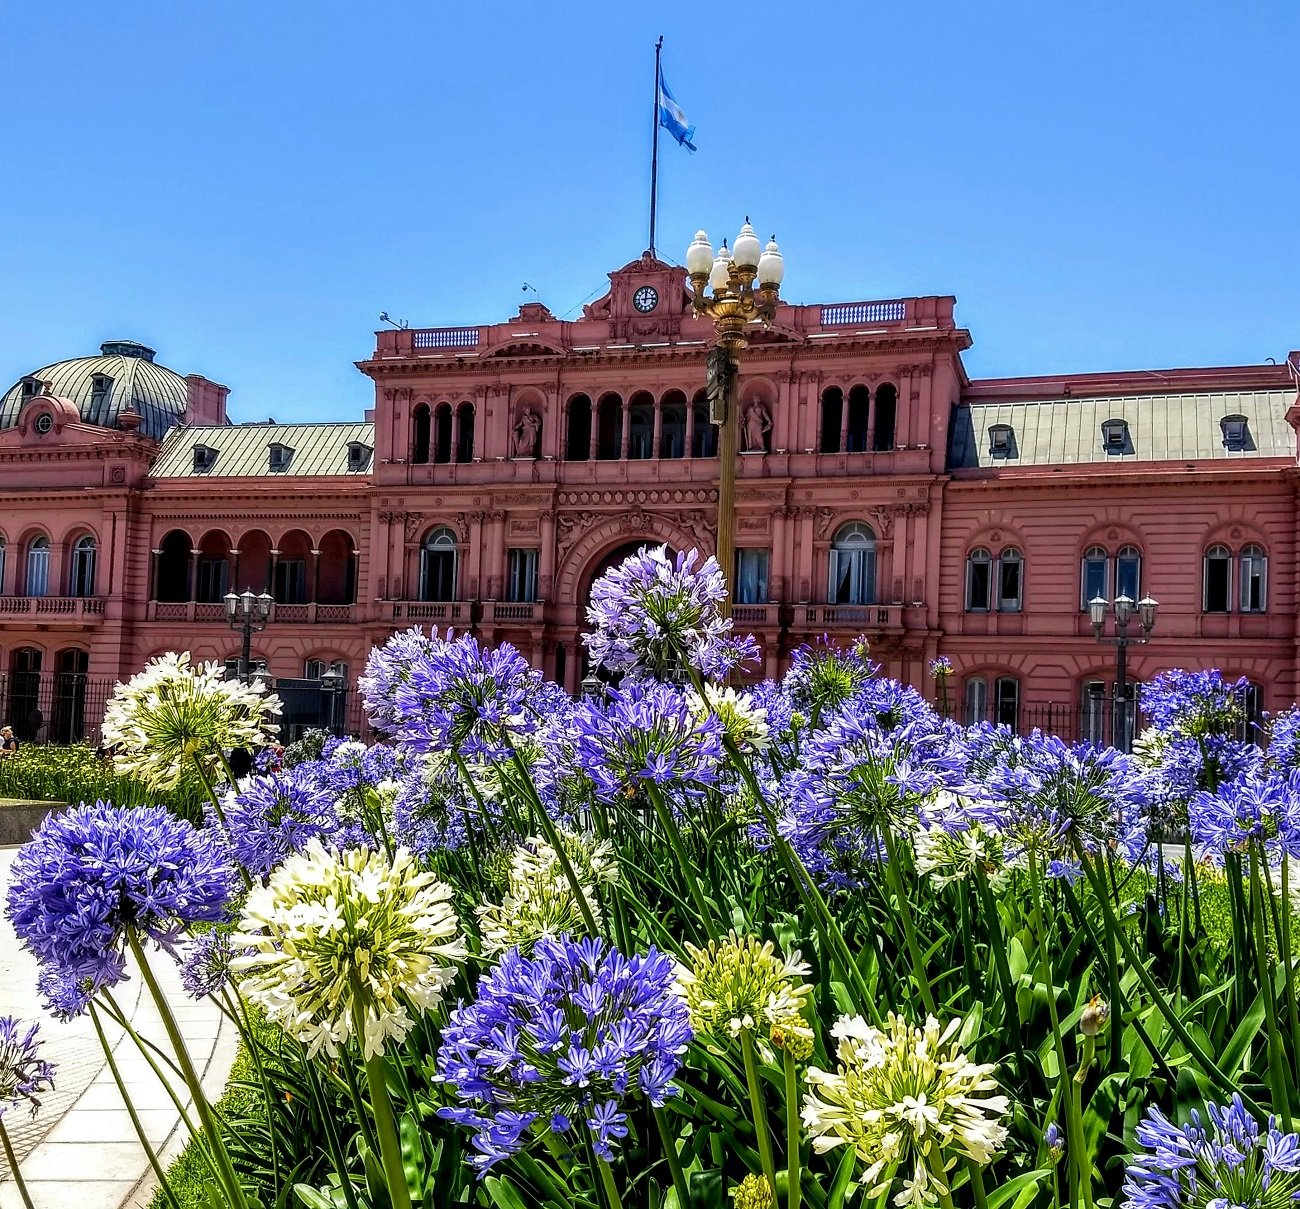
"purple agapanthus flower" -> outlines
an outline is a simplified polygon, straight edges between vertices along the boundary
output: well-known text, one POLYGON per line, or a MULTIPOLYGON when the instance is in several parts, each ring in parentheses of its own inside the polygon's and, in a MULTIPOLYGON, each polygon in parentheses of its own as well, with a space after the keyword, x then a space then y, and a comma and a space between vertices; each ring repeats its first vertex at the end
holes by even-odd
POLYGON ((676 989, 672 959, 652 948, 645 956, 624 956, 601 939, 573 940, 566 936, 538 940, 529 959, 513 949, 479 982, 476 1002, 452 1012, 437 1058, 438 1077, 453 1088, 460 1104, 440 1109, 439 1116, 474 1129, 473 1146, 480 1152, 469 1161, 480 1173, 524 1147, 524 1137, 535 1125, 560 1135, 585 1122, 597 1154, 607 1160, 627 1130, 626 1103, 638 1095, 658 1107, 679 1090, 672 1082, 693 1035, 685 1001, 676 989))
POLYGON ((1250 682, 1244 678, 1229 682, 1218 669, 1194 672, 1177 669, 1158 674, 1142 691, 1141 702, 1143 711, 1159 729, 1193 737, 1212 734, 1233 735, 1245 718, 1245 697, 1250 682))
POLYGON ((397 690, 408 681, 412 668, 425 662, 443 640, 435 634, 429 635, 417 627, 393 635, 383 645, 372 648, 364 673, 357 681, 370 722, 375 729, 390 735, 396 733, 407 719, 405 708, 399 705, 396 698, 397 690))
POLYGON ((485 649, 472 635, 466 635, 437 645, 424 659, 411 665, 406 680, 396 686, 392 695, 402 719, 397 736, 415 752, 446 751, 492 759, 507 755, 516 738, 533 733, 541 723, 531 699, 537 692, 542 677, 509 642, 492 649, 485 649))
POLYGON ((716 781, 722 752, 722 727, 716 715, 698 716, 691 711, 683 692, 671 685, 655 681, 636 681, 613 691, 607 704, 580 703, 574 711, 573 758, 594 782, 599 792, 609 797, 636 792, 642 782, 651 782, 671 792, 667 795, 675 798, 716 781))
POLYGON ((219 839, 158 807, 121 808, 101 801, 49 816, 15 858, 5 911, 19 938, 68 993, 67 1006, 73 1006, 72 992, 87 983, 95 987, 111 986, 124 976, 123 950, 128 930, 172 950, 181 931, 190 923, 222 920, 237 880, 219 839))
POLYGON ((1214 793, 1202 792, 1193 797, 1188 808, 1189 831, 1201 854, 1219 861, 1229 852, 1244 852, 1255 842, 1262 844, 1271 858, 1284 851, 1293 858, 1300 856, 1300 771, 1286 775, 1260 767, 1220 786, 1214 793))
POLYGON ((1293 1205, 1300 1194, 1300 1136, 1281 1132, 1272 1116, 1264 1130, 1247 1112, 1238 1094, 1226 1106, 1208 1105, 1208 1127, 1197 1110, 1192 1110, 1187 1124, 1179 1126, 1154 1107, 1150 1108, 1135 1132, 1142 1151, 1131 1157, 1124 1176, 1122 1209, 1230 1209, 1238 1205, 1254 1209, 1278 1209, 1293 1205))
POLYGON ((15 1016, 0 1017, 0 1118, 9 1108, 17 1108, 22 1101, 26 1101, 33 1116, 40 1107, 40 1093, 53 1088, 55 1066, 40 1057, 39 1025, 33 1023, 25 1027, 15 1016))
POLYGON ((758 653, 753 637, 735 637, 730 619, 722 616, 718 608, 727 595, 724 575, 712 556, 699 565, 699 551, 691 550, 670 558, 666 546, 643 548, 594 582, 587 615, 594 632, 583 636, 594 665, 610 672, 669 680, 685 680, 691 668, 708 678, 722 680, 740 664, 756 660, 758 653))
POLYGON ((228 931, 223 928, 213 928, 199 934, 187 945, 179 965, 181 981, 187 995, 196 1000, 212 996, 229 981, 229 966, 232 953, 228 931))
POLYGON ((302 850, 312 837, 330 835, 339 824, 334 808, 336 795, 328 783, 313 776, 309 764, 296 769, 270 776, 255 777, 244 783, 241 791, 228 797, 224 810, 226 829, 231 853, 241 866, 255 877, 265 877, 291 854, 302 850))
POLYGON ((839 708, 857 694, 881 670, 879 665, 870 660, 868 643, 863 636, 847 648, 840 647, 824 636, 814 644, 801 647, 794 651, 783 684, 793 708, 815 722, 839 708))
MULTIPOLYGON (((489 800, 482 807, 469 793, 455 767, 446 758, 411 756, 407 762, 407 773, 402 780, 393 808, 393 841, 424 858, 440 850, 455 850, 462 847, 472 835, 483 835, 489 823, 482 818, 483 810, 496 811, 496 802, 489 800)), ((491 821, 496 821, 499 813, 493 813, 491 821)))
POLYGON ((1294 706, 1274 716, 1269 727, 1269 740, 1267 754, 1269 763, 1287 772, 1300 769, 1300 708, 1294 706))

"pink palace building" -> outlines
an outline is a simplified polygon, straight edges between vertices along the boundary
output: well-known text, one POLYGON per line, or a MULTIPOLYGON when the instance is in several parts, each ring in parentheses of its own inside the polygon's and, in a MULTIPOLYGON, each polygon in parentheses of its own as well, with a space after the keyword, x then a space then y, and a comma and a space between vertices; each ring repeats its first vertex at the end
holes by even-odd
MULTIPOLYGON (((719 462, 703 390, 712 325, 692 317, 685 270, 646 255, 609 274, 610 290, 570 322, 535 301, 498 324, 381 331, 359 370, 374 382, 374 408, 356 423, 231 423, 224 386, 162 367, 148 348, 126 340, 25 374, 0 398, 0 717, 33 739, 92 738, 107 688, 161 651, 188 648, 197 659, 231 660, 240 649, 221 600, 232 588, 273 595, 270 621, 253 639, 253 658, 291 693, 335 670, 353 687, 371 646, 405 626, 469 629, 489 644, 507 640, 574 692, 584 677, 584 607, 593 578, 642 543, 713 549, 719 462)), ((1298 695, 1297 444, 1299 353, 1278 364, 970 380, 961 360, 972 338, 956 321, 952 296, 782 305, 770 329, 755 334, 741 367, 734 615, 763 647, 762 676, 780 673, 793 649, 824 634, 847 642, 864 633, 888 673, 938 692, 925 669, 938 654, 951 659, 950 706, 957 714, 1101 738, 1115 674, 1115 649, 1096 641, 1085 604, 1095 596, 1155 597, 1160 607, 1150 643, 1129 650, 1130 675, 1139 682, 1168 667, 1218 667, 1254 683, 1253 706, 1276 710, 1298 695)), ((300 693, 291 726, 311 721, 311 693, 300 693)), ((334 720, 361 725, 354 698, 334 720)))

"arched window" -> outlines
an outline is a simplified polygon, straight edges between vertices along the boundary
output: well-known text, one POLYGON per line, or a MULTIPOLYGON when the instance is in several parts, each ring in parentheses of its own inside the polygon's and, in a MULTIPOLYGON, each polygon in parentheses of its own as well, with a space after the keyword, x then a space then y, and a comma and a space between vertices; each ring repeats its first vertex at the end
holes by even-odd
POLYGON ((0 536, 0 595, 4 595, 5 583, 6 557, 6 544, 4 538, 0 536))
POLYGON ((1116 597, 1125 595, 1135 602, 1141 599, 1141 552, 1134 546, 1128 545, 1121 548, 1116 557, 1116 597))
POLYGON ((420 567, 420 600, 425 601, 452 601, 456 599, 457 575, 457 551, 455 535, 448 527, 438 527, 429 532, 422 545, 420 567))
POLYGON ((1244 546, 1241 553, 1240 566, 1240 608, 1243 613, 1261 613, 1266 611, 1267 599, 1267 557, 1262 547, 1255 544, 1244 546))
POLYGON ((693 443, 692 456, 696 458, 709 458, 717 456, 717 427, 710 422, 708 401, 701 391, 696 396, 693 402, 693 443))
POLYGON ((1086 551, 1082 560, 1081 589, 1081 609, 1086 612, 1091 600, 1099 597, 1109 601, 1109 554, 1103 547, 1095 546, 1086 551))
POLYGON ((820 421, 821 425, 819 449, 821 453, 835 453, 840 451, 840 438, 844 406, 842 390, 838 387, 828 387, 821 395, 820 421))
POLYGON ((848 397, 848 420, 846 432, 846 452, 858 452, 865 451, 867 447, 869 400, 869 392, 867 386, 855 385, 850 389, 848 397))
POLYGON ((427 464, 430 459, 431 437, 431 413, 428 404, 421 403, 413 410, 413 440, 411 460, 413 464, 427 464))
POLYGON ((1204 558, 1203 608, 1205 612, 1218 613, 1228 613, 1231 608, 1231 572, 1232 558, 1229 550, 1225 545, 1217 544, 1207 549, 1204 558))
POLYGON ((592 424, 592 409, 590 397, 581 393, 570 398, 568 405, 568 421, 566 451, 566 459, 571 460, 584 461, 589 459, 590 455, 592 424))
POLYGON ((75 597, 89 597, 94 595, 96 550, 96 541, 92 535, 85 535, 77 540, 72 550, 69 577, 69 595, 75 597))
POLYGON ((875 396, 875 423, 872 447, 874 451, 888 451, 894 449, 897 405, 897 388, 892 384, 884 383, 877 388, 875 396))
POLYGON ((29 597, 43 597, 49 593, 50 543, 48 537, 41 535, 30 540, 27 547, 25 590, 25 595, 29 597))
POLYGON ((982 548, 977 548, 968 555, 966 569, 966 612, 987 612, 990 608, 992 570, 992 560, 989 550, 982 548))
POLYGON ((621 457, 623 428, 622 400, 618 395, 610 393, 601 398, 597 410, 598 436, 597 458, 605 460, 616 460, 621 457))
POLYGON ((1023 557, 1019 549, 1011 546, 1002 550, 998 560, 998 584, 997 607, 999 612, 1018 612, 1022 609, 1023 589, 1023 557))
POLYGON ((434 416, 434 443, 433 462, 440 464, 450 463, 452 455, 452 410, 450 404, 443 403, 436 408, 434 416))
POLYGON ((862 522, 853 522, 842 527, 836 534, 830 551, 828 601, 832 604, 866 605, 875 602, 876 548, 874 532, 862 522))
POLYGON ((332 672, 341 676, 346 684, 349 673, 348 663, 341 660, 329 661, 322 659, 316 658, 306 660, 304 667, 304 679, 319 680, 328 672, 332 672))
POLYGON ((966 680, 964 688, 964 719, 966 726, 974 725, 988 720, 988 683, 984 678, 974 677, 966 680))
POLYGON ((461 463, 468 463, 473 460, 474 440, 474 408, 471 402, 462 402, 457 410, 458 431, 456 453, 456 462, 461 463))
POLYGON ((631 401, 629 409, 629 431, 628 458, 640 460, 649 459, 654 456, 654 443, 655 407, 652 397, 640 391, 631 401))
POLYGON ((661 430, 659 454, 660 458, 678 459, 685 456, 686 414, 686 398, 680 391, 670 391, 661 399, 661 430))

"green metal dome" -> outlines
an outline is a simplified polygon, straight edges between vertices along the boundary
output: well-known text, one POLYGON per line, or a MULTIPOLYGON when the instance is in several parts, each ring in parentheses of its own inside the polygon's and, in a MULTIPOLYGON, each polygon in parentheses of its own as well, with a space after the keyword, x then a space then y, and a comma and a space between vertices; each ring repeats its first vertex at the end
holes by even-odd
POLYGON ((59 395, 75 403, 84 422, 116 429, 120 415, 131 411, 141 416, 140 434, 158 440, 183 417, 189 396, 186 378, 154 362, 155 350, 133 341, 109 341, 101 345, 100 355, 60 361, 26 375, 0 397, 0 429, 15 426, 25 402, 35 394, 59 395))

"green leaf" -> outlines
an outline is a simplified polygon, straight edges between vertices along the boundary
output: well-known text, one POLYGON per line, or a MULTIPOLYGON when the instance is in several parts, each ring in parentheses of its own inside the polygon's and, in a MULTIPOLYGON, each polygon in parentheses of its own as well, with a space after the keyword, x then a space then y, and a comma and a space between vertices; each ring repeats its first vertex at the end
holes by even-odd
POLYGON ((828 1209, 843 1209, 853 1173, 854 1167, 854 1153, 851 1148, 846 1147, 832 1183, 828 1203, 828 1209))
POLYGON ((334 1202, 329 1196, 305 1184, 295 1184, 293 1190, 299 1201, 306 1209, 334 1209, 334 1202))
POLYGON ((1263 994, 1259 993, 1256 997, 1231 1038, 1223 1049, 1218 1059, 1219 1068, 1230 1076, 1235 1074, 1242 1061, 1251 1042, 1260 1036, 1260 1029, 1265 1016, 1265 1004, 1263 994))
POLYGON ((1022 1174, 1003 1184, 987 1196, 987 1209, 1001 1209, 1014 1195, 1015 1199, 1011 1209, 1023 1209, 1030 1203, 1037 1193, 1038 1185, 1051 1175, 1051 1168, 1039 1168, 1022 1174))
POLYGON ((527 1204, 509 1177, 486 1176, 483 1182, 484 1186, 493 1202, 500 1209, 528 1209, 527 1204))

